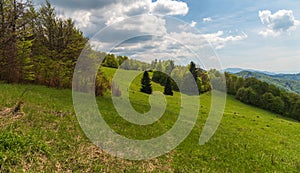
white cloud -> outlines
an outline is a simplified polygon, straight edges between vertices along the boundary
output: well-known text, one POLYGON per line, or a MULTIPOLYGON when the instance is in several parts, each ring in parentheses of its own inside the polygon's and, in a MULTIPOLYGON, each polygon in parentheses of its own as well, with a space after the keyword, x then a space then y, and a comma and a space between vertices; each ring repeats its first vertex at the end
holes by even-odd
POLYGON ((152 3, 151 6, 151 10, 150 12, 154 14, 167 15, 183 15, 183 16, 187 14, 189 10, 189 9, 186 3, 185 2, 170 0, 157 0, 157 1, 152 3))
POLYGON ((82 10, 78 10, 80 11, 75 11, 73 17, 77 22, 78 20, 77 24, 78 22, 78 27, 81 28, 86 28, 90 26, 91 16, 92 14, 90 12, 82 10))
MULTIPOLYGON (((81 6, 70 5, 70 8, 68 8, 67 4, 72 4, 72 0, 66 0, 63 2, 54 0, 54 4, 57 4, 56 9, 63 12, 64 16, 73 18, 76 24, 86 35, 90 37, 100 30, 107 26, 117 23, 131 17, 144 14, 169 15, 185 15, 188 13, 189 9, 186 3, 181 1, 169 0, 159 0, 153 3, 152 0, 124 0, 120 1, 114 0, 98 0, 98 2, 94 1, 87 1, 87 3, 82 3, 81 6), (100 5, 103 4, 103 6, 100 5)), ((152 24, 151 22, 156 22, 152 20, 138 21, 136 22, 137 26, 135 27, 144 27, 144 25, 148 26, 152 24)), ((195 21, 190 25, 196 25, 195 21)), ((80 1, 76 1, 76 3, 80 3, 80 1)))
POLYGON ((262 24, 266 25, 267 28, 259 32, 259 34, 265 37, 270 36, 271 36, 275 37, 280 35, 283 33, 289 33, 294 30, 296 29, 299 24, 299 21, 295 19, 294 15, 292 10, 280 10, 273 14, 268 10, 262 10, 264 11, 259 11, 259 16, 262 23, 262 24))
POLYGON ((210 17, 206 17, 208 18, 203 18, 203 22, 205 23, 213 21, 212 20, 212 18, 210 17))
POLYGON ((195 27, 197 24, 197 22, 193 21, 192 21, 190 25, 191 27, 195 27))
POLYGON ((198 23, 192 20, 192 22, 190 23, 185 23, 181 25, 180 25, 177 27, 181 30, 179 31, 187 31, 191 30, 194 31, 195 29, 195 27, 197 24, 198 23))
MULTIPOLYGON (((238 41, 248 37, 245 35, 231 36, 231 34, 226 34, 222 31, 209 34, 200 34, 196 28, 197 22, 193 21, 190 23, 183 23, 178 21, 168 22, 168 17, 161 18, 148 13, 163 15, 186 15, 189 9, 186 3, 173 0, 159 0, 155 2, 151 0, 128 0, 118 1, 114 0, 113 3, 105 3, 105 7, 97 7, 90 9, 85 8, 74 10, 74 8, 62 8, 66 16, 73 18, 76 22, 77 26, 90 36, 91 43, 97 50, 110 52, 112 48, 115 54, 126 55, 135 58, 147 60, 155 58, 171 58, 185 59, 195 56, 188 47, 195 51, 199 51, 201 56, 207 56, 205 50, 211 50, 210 46, 206 40, 210 41, 214 48, 220 49, 224 47, 226 43, 238 41), (102 31, 95 37, 92 36, 100 30, 102 31), (135 39, 135 37, 141 37, 135 39)), ((212 63, 209 59, 206 64, 212 63)))
POLYGON ((244 33, 241 35, 234 36, 230 35, 228 36, 224 36, 224 32, 222 31, 218 31, 218 32, 210 34, 203 34, 202 36, 210 42, 216 49, 220 49, 224 47, 226 43, 231 42, 240 41, 245 39, 249 37, 244 33))

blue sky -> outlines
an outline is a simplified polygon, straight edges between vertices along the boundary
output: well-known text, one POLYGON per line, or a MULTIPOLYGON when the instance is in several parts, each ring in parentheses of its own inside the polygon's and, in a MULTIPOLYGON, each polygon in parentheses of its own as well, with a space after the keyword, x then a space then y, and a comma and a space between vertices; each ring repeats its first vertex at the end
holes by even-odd
MULTIPOLYGON (((223 68, 236 67, 251 69, 264 70, 275 72, 300 72, 300 25, 300 1, 294 0, 199 0, 160 0, 156 1, 146 0, 88 0, 84 1, 80 0, 50 0, 57 10, 60 17, 70 17, 74 19, 77 25, 93 42, 99 46, 99 50, 105 50, 112 46, 114 42, 126 36, 145 35, 167 35, 200 52, 211 52, 200 58, 208 58, 204 63, 210 64, 212 51, 216 52, 223 68), (137 15, 146 15, 151 14, 176 18, 184 21, 177 23, 169 19, 150 17, 135 17, 134 20, 127 19, 137 15), (202 38, 204 38, 212 44, 213 50, 208 50, 204 51, 202 38), (108 27, 109 31, 102 35, 103 37, 98 36, 94 37, 96 33, 108 27), (181 23, 186 22, 187 28, 181 23), (106 40, 102 40, 105 36, 106 40)), ((121 44, 113 51, 124 54, 128 54, 135 58, 159 56, 167 58, 170 57, 185 57, 190 55, 170 40, 166 40, 156 37, 151 37, 152 40, 147 41, 141 37, 142 42, 138 42, 130 44, 121 44), (166 48, 173 47, 172 51, 166 48), (149 50, 150 47, 157 49, 149 50)), ((43 3, 39 0, 34 0, 38 3, 43 3)))
POLYGON ((225 32, 230 32, 235 34, 246 33, 248 38, 237 43, 229 43, 224 48, 217 51, 222 63, 226 67, 240 67, 271 71, 300 72, 300 53, 299 49, 300 45, 300 31, 298 27, 295 30, 288 33, 283 33, 280 35, 275 37, 271 36, 267 37, 257 34, 267 27, 261 22, 258 14, 259 11, 268 10, 274 13, 280 10, 292 10, 296 20, 300 20, 300 1, 292 0, 279 1, 262 0, 258 1, 250 0, 202 0, 198 1, 192 0, 185 1, 190 7, 188 15, 179 17, 183 20, 191 22, 193 21, 197 22, 196 27, 206 33, 215 32, 221 30, 225 32), (211 18, 211 22, 203 22, 203 18, 211 18))

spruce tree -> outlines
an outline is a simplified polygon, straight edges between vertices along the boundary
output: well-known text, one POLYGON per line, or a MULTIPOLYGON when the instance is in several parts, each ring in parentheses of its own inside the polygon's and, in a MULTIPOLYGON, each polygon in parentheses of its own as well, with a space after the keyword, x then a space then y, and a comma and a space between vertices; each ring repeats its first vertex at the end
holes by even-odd
POLYGON ((143 75, 143 77, 141 81, 142 87, 140 91, 144 93, 151 94, 152 94, 152 88, 151 83, 148 72, 146 70, 143 75))
POLYGON ((171 85, 171 81, 170 77, 167 77, 166 84, 164 89, 164 93, 165 95, 169 95, 173 96, 172 86, 171 85))

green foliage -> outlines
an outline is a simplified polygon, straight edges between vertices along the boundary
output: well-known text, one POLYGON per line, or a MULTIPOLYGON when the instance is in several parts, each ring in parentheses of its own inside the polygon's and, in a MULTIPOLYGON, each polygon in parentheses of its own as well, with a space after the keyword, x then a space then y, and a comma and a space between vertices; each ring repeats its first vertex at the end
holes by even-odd
POLYGON ((120 69, 129 70, 145 71, 149 69, 150 71, 151 67, 151 65, 144 62, 133 59, 129 59, 129 58, 125 56, 123 57, 124 61, 122 60, 120 60, 124 62, 121 64, 120 65, 120 69))
POLYGON ((23 37, 21 41, 20 39, 18 42, 18 58, 20 62, 21 66, 20 72, 20 78, 25 82, 30 82, 34 81, 35 77, 35 74, 33 70, 34 66, 33 62, 31 58, 32 54, 31 53, 31 49, 33 40, 25 40, 23 37))
POLYGON ((220 72, 219 71, 215 69, 212 69, 208 71, 210 80, 211 87, 216 90, 217 90, 221 91, 226 92, 226 79, 225 75, 220 72))
POLYGON ((244 78, 248 78, 252 77, 260 80, 269 84, 273 84, 274 85, 278 88, 283 89, 287 91, 291 91, 300 94, 300 74, 287 74, 269 75, 257 72, 242 71, 242 72, 235 74, 238 75, 240 77, 244 78))
POLYGON ((31 65, 28 59, 30 56, 30 50, 32 38, 32 26, 27 24, 31 22, 30 13, 30 8, 32 7, 32 3, 30 1, 12 0, 2 0, 0 10, 1 13, 0 18, 0 75, 0 79, 10 83, 21 82, 25 82, 32 79, 31 69, 31 65), (23 67, 23 62, 25 64, 23 67))
POLYGON ((149 76, 149 74, 146 70, 143 75, 143 77, 141 81, 141 86, 142 84, 140 91, 147 94, 152 94, 152 89, 151 82, 149 76))
POLYGON ((163 86, 167 85, 166 84, 166 80, 167 82, 168 75, 160 71, 155 71, 153 72, 152 81, 160 84, 163 86))
POLYGON ((237 93, 236 96, 237 99, 242 101, 246 103, 255 104, 253 103, 258 103, 257 97, 255 91, 251 88, 246 88, 242 87, 244 88, 240 88, 237 93))
POLYGON ((114 68, 118 68, 119 64, 118 65, 118 60, 116 59, 114 54, 110 54, 106 55, 102 64, 103 66, 108 67, 114 68))
POLYGON ((117 56, 118 65, 121 66, 125 61, 129 59, 127 56, 117 56))
MULTIPOLYGON (((49 1, 39 7, 37 12, 30 1, 12 0, 2 0, 0 27, 0 80, 12 83, 29 83, 45 85, 58 88, 71 88, 72 78, 76 62, 82 51, 86 46, 88 50, 90 45, 86 45, 88 39, 84 37, 82 32, 76 28, 72 19, 62 19, 57 16, 55 10, 51 5, 49 1)), ((102 95, 107 88, 102 88, 110 85, 108 83, 102 84, 98 80, 97 85, 97 94, 102 95)), ((113 55, 108 55, 109 57, 106 63, 110 66, 117 68, 118 64, 113 55)), ((101 82, 105 82, 104 77, 98 77, 101 82)), ((89 56, 93 56, 95 53, 89 53, 89 56)), ((87 59, 92 59, 96 57, 87 57, 87 59)))
POLYGON ((280 97, 276 96, 276 97, 271 93, 268 92, 263 95, 262 94, 261 100, 262 108, 270 110, 276 113, 282 114, 284 110, 284 103, 280 97))
MULTIPOLYGON (((179 91, 179 86, 176 86, 178 82, 178 85, 183 86, 183 90, 190 91, 191 91, 189 87, 191 86, 184 86, 189 84, 183 82, 188 82, 187 76, 186 74, 187 72, 191 72, 190 69, 192 69, 192 73, 195 76, 191 76, 195 79, 198 88, 199 93, 203 93, 207 92, 211 90, 210 80, 207 72, 201 69, 196 69, 195 64, 191 63, 193 67, 191 68, 191 65, 189 65, 189 68, 181 66, 175 66, 173 61, 169 60, 170 61, 161 61, 157 62, 157 60, 151 63, 153 67, 154 63, 159 69, 163 69, 163 64, 165 64, 165 71, 156 71, 158 70, 153 71, 153 74, 152 81, 158 83, 163 86, 167 85, 166 84, 167 79, 170 75, 171 79, 171 85, 173 90, 175 91, 179 91), (183 79, 185 75, 186 79, 183 79)), ((193 81, 188 81, 190 82, 195 82, 193 81)))
POLYGON ((169 95, 173 96, 173 93, 171 83, 171 78, 169 77, 167 77, 166 83, 164 89, 164 93, 165 95, 169 95))
POLYGON ((286 92, 285 90, 281 90, 274 85, 263 82, 251 77, 244 80, 243 78, 238 77, 235 75, 231 75, 227 73, 226 78, 227 83, 228 93, 235 95, 237 99, 245 103, 253 105, 285 116, 299 120, 299 111, 298 107, 299 107, 298 103, 300 102, 300 96, 295 94, 286 92))
POLYGON ((293 109, 292 114, 291 116, 296 119, 300 121, 300 100, 298 100, 295 104, 293 109))

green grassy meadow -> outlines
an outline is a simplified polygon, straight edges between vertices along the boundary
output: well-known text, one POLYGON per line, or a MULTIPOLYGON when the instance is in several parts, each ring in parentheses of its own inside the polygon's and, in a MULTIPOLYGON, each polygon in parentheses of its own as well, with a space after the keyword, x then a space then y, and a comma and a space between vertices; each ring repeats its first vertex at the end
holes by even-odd
MULTIPOLYGON (((21 93, 27 88, 32 88, 24 97, 25 104, 23 110, 27 114, 21 118, 5 117, 0 117, 0 172, 132 172, 300 172, 300 123, 296 121, 241 103, 232 96, 228 96, 225 112, 221 123, 215 135, 204 145, 199 145, 199 138, 210 109, 210 92, 200 96, 201 107, 197 122, 190 135, 176 149, 165 155, 154 159, 143 161, 132 161, 120 159, 109 155, 90 142, 81 129, 75 115, 72 102, 72 93, 71 89, 59 90, 42 86, 14 85, 0 83, 0 109, 6 107, 12 107, 21 93)), ((131 124, 117 115, 109 92, 102 97, 96 98, 100 111, 107 123, 118 133, 130 138, 139 139, 147 139, 159 136, 171 128, 176 121, 180 108, 180 93, 175 92, 174 97, 166 96, 167 108, 164 115, 159 121, 147 126, 140 126, 131 124)), ((140 92, 140 76, 135 79, 130 87, 130 101, 135 110, 142 113, 150 110, 149 96, 140 92)), ((115 69, 103 68, 104 73, 112 79, 115 69)), ((163 87, 152 82, 154 91, 163 91, 163 87)))

